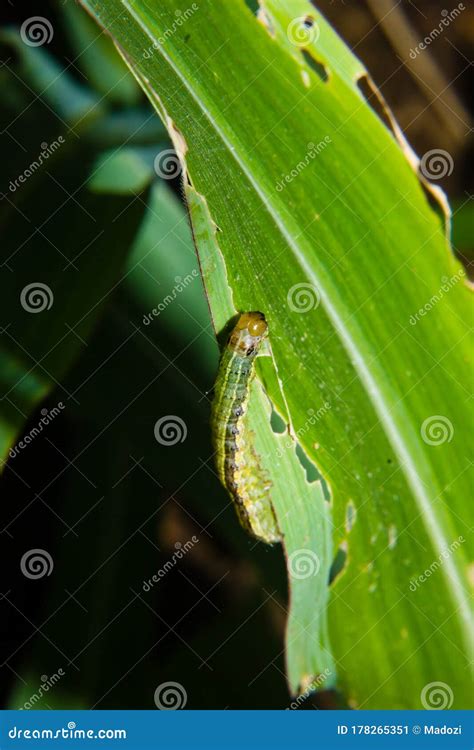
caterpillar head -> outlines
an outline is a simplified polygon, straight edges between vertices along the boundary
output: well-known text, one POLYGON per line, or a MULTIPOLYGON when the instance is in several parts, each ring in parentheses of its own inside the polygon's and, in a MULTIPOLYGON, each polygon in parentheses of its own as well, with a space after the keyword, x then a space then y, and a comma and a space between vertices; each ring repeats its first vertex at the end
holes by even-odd
POLYGON ((256 311, 241 314, 231 334, 229 341, 229 346, 243 356, 255 356, 263 339, 268 335, 268 326, 262 313, 256 311))

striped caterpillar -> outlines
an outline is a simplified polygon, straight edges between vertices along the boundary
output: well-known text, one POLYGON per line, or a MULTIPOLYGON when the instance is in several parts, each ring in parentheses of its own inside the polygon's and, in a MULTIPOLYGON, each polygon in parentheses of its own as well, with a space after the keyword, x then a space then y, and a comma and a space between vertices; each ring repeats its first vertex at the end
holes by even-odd
POLYGON ((255 373, 255 359, 268 333, 268 326, 262 313, 250 312, 241 314, 230 336, 222 354, 217 377, 211 415, 212 436, 219 478, 233 499, 242 526, 258 538, 268 543, 279 541, 280 536, 270 497, 271 482, 265 477, 253 445, 254 435, 248 426, 246 416, 250 393, 250 385, 255 373))

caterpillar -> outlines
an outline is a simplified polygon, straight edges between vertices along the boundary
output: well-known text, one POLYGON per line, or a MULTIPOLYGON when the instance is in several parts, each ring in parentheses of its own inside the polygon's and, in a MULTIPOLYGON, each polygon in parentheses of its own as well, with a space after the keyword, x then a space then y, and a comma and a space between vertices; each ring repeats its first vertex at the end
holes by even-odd
POLYGON ((261 467, 254 446, 254 435, 248 426, 246 417, 250 393, 250 385, 255 374, 255 359, 268 335, 268 327, 264 315, 259 312, 248 312, 240 315, 222 354, 215 385, 211 414, 212 439, 215 452, 217 472, 222 483, 227 489, 234 502, 241 525, 259 539, 268 543, 279 541, 281 537, 271 502, 270 493, 271 484, 261 467))

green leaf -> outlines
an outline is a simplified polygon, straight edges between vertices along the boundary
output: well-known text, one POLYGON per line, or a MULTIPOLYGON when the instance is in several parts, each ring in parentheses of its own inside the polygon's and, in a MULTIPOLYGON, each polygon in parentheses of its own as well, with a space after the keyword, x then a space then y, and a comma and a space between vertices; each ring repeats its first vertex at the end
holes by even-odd
POLYGON ((105 109, 98 96, 85 86, 79 84, 67 70, 47 51, 41 47, 33 46, 24 43, 17 29, 1 29, 0 40, 12 47, 18 56, 18 64, 15 73, 16 81, 26 81, 27 88, 31 87, 48 108, 52 109, 61 123, 74 128, 88 126, 104 114, 105 109))
MULTIPOLYGON (((205 298, 197 261, 186 216, 183 212, 183 206, 164 183, 155 183, 150 196, 147 215, 136 238, 128 260, 128 271, 126 283, 140 310, 139 322, 147 336, 156 323, 160 323, 176 341, 185 341, 186 350, 196 367, 210 369, 215 366, 217 358, 217 346, 210 330, 209 310, 205 298), (206 330, 206 335, 197 337, 202 328, 206 330), (188 335, 195 328, 195 336, 188 335)), ((212 377, 212 372, 206 372, 207 377, 212 377)))
MULTIPOLYGON (((59 136, 39 146, 38 140, 48 137, 57 123, 44 116, 43 107, 33 103, 22 123, 22 149, 14 149, 5 140, 2 154, 6 188, 1 205, 0 222, 3 235, 9 239, 2 245, 1 262, 2 284, 0 358, 1 362, 0 455, 3 465, 7 452, 15 460, 15 442, 26 421, 40 401, 57 386, 57 402, 69 406, 75 397, 63 387, 62 380, 71 365, 86 347, 88 338, 112 288, 118 279, 144 210, 139 200, 130 206, 130 198, 111 195, 93 195, 86 183, 95 152, 90 143, 84 143, 71 135, 59 136), (39 130, 27 126, 35 120, 39 130), (115 252, 108 256, 111 245, 115 252)), ((11 110, 3 112, 2 123, 6 125, 15 114, 11 110)), ((31 429, 42 430, 41 416, 31 429)))
MULTIPOLYGON (((421 708, 424 686, 437 680, 447 684, 456 708, 468 704, 468 665, 472 636, 467 590, 468 419, 469 393, 465 385, 469 353, 466 322, 473 310, 463 275, 447 244, 444 229, 415 172, 417 160, 395 130, 396 138, 369 107, 357 85, 366 75, 363 68, 308 0, 267 0, 258 21, 243 3, 223 3, 218 10, 206 0, 178 26, 176 1, 166 0, 153 9, 143 1, 82 0, 120 45, 136 76, 166 124, 183 165, 186 180, 205 201, 224 262, 234 310, 260 310, 266 314, 278 380, 267 388, 272 404, 281 402, 280 388, 289 416, 290 452, 299 446, 329 484, 331 519, 322 519, 323 529, 294 521, 299 547, 326 556, 325 539, 329 524, 336 556, 326 615, 339 684, 352 705, 367 708, 421 708)), ((293 691, 324 670, 322 628, 315 627, 313 649, 303 664, 289 664, 293 691)), ((223 310, 211 269, 203 275, 213 311, 223 310)), ((262 414, 257 431, 263 444, 272 428, 262 414)), ((299 494, 292 513, 299 517, 299 501, 311 506, 312 493, 299 494)), ((309 622, 323 600, 305 599, 309 622)))
POLYGON ((138 147, 125 147, 102 152, 92 167, 89 189, 96 193, 127 194, 140 192, 150 183, 154 176, 152 159, 150 160, 148 152, 138 147))
POLYGON ((130 108, 111 113, 92 124, 87 134, 95 143, 104 147, 121 146, 131 141, 135 144, 148 145, 159 143, 166 138, 166 133, 160 121, 145 108, 130 108))
POLYGON ((86 73, 89 84, 95 88, 101 95, 111 102, 121 104, 125 106, 137 104, 141 96, 141 92, 129 70, 117 54, 110 39, 106 35, 99 33, 96 25, 86 14, 82 13, 75 3, 61 3, 61 11, 64 17, 64 29, 69 39, 76 56, 78 66, 86 73))

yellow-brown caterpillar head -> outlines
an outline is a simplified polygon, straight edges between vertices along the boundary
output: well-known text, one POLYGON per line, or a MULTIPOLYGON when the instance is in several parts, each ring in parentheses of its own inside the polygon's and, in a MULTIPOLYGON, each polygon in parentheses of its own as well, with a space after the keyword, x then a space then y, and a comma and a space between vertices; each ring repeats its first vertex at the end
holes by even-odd
POLYGON ((235 351, 242 356, 254 356, 257 352, 263 339, 268 335, 268 326, 262 313, 256 311, 241 314, 231 334, 229 341, 229 346, 235 351))

